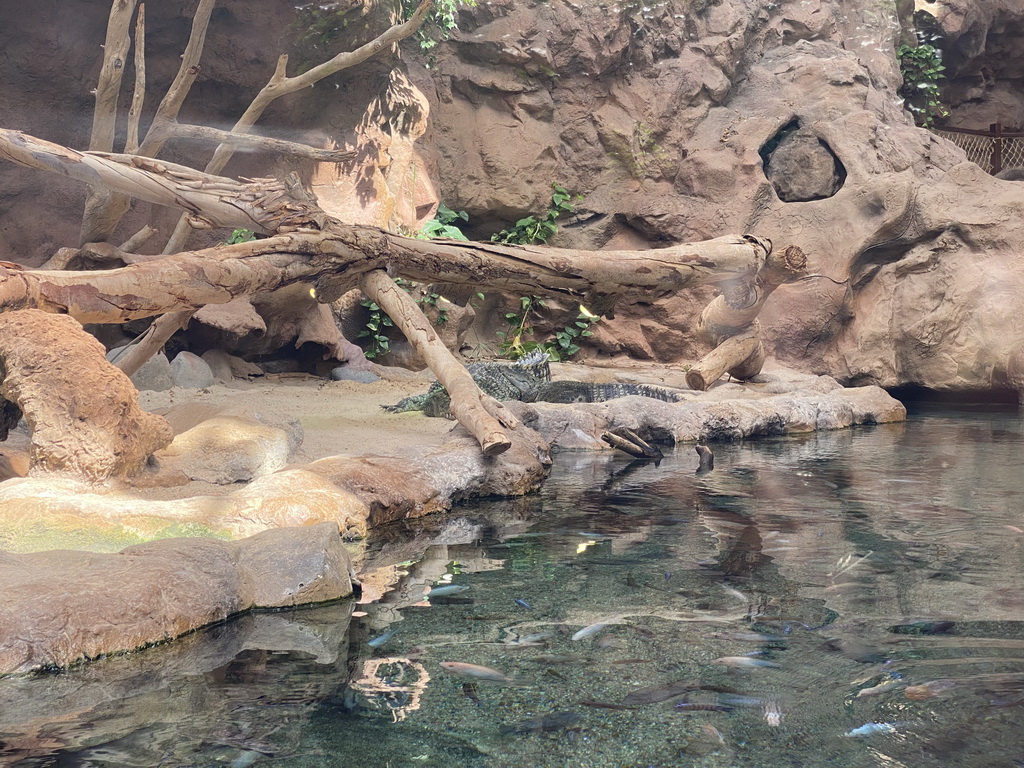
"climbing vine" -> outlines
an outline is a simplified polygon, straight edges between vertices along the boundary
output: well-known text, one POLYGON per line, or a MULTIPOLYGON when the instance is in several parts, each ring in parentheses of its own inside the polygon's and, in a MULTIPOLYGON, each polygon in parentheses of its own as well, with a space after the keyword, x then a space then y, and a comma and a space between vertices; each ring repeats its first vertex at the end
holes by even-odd
MULTIPOLYGON (((421 50, 429 53, 441 40, 447 40, 453 31, 457 30, 457 14, 459 6, 473 7, 477 5, 476 0, 435 0, 433 8, 425 21, 417 32, 417 38, 421 50)), ((403 18, 410 18, 421 0, 402 0, 403 18)))
POLYGON ((551 204, 544 214, 537 216, 532 215, 519 220, 510 228, 502 230, 490 237, 492 242, 519 245, 543 244, 556 233, 558 228, 555 222, 562 214, 575 212, 575 206, 571 203, 572 197, 565 188, 554 182, 552 186, 554 192, 551 198, 551 204))
POLYGON ((915 46, 901 45, 897 51, 904 83, 899 90, 899 94, 904 100, 904 104, 914 117, 916 124, 923 127, 932 127, 937 119, 947 116, 949 112, 942 103, 938 80, 944 77, 945 68, 942 64, 941 50, 931 44, 926 43, 915 46))

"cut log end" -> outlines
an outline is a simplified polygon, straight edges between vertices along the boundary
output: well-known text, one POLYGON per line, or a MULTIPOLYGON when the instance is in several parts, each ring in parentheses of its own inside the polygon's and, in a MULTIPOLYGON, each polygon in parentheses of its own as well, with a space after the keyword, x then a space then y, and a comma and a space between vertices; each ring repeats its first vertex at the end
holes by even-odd
POLYGON ((513 444, 507 437, 503 437, 484 442, 481 447, 484 455, 490 457, 497 456, 509 450, 513 444))
POLYGON ((700 391, 706 391, 708 387, 708 383, 700 371, 695 370, 691 370, 686 373, 685 381, 689 389, 700 391))

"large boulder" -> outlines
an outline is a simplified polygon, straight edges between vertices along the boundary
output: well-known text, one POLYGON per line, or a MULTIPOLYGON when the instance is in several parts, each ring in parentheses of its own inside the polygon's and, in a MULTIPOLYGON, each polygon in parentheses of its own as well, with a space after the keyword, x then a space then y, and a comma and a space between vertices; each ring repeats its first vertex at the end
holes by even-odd
POLYGON ((62 550, 16 555, 0 552, 0 583, 6 598, 0 610, 0 674, 67 666, 75 662, 168 640, 251 608, 279 608, 336 599, 351 594, 350 565, 335 524, 325 523, 315 526, 273 529, 233 543, 214 539, 170 539, 132 546, 114 554, 62 550))

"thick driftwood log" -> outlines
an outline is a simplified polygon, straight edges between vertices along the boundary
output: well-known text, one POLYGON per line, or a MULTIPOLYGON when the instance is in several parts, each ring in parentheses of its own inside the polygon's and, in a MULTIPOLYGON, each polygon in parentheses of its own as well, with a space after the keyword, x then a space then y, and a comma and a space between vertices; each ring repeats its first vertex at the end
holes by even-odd
POLYGON ((512 442, 503 427, 514 427, 519 422, 501 403, 482 393, 465 368, 452 354, 440 339, 429 319, 425 316, 413 298, 382 271, 376 270, 365 274, 360 284, 362 291, 385 311, 410 342, 416 351, 432 370, 451 397, 451 410, 456 419, 476 438, 485 455, 493 456, 510 449, 512 442))
POLYGON ((142 470, 151 454, 170 443, 174 434, 164 418, 142 411, 138 404, 138 394, 128 377, 106 361, 104 347, 70 317, 28 309, 0 314, 0 397, 19 406, 31 431, 30 459, 32 471, 67 471, 94 481, 133 475, 142 470))
POLYGON ((704 391, 725 373, 743 381, 759 374, 767 356, 760 334, 760 326, 756 319, 766 300, 776 288, 785 283, 799 279, 805 274, 806 256, 797 246, 789 246, 776 253, 769 253, 763 266, 754 280, 735 284, 711 302, 701 314, 697 327, 698 336, 714 345, 714 349, 691 368, 686 375, 687 385, 692 389, 704 391))
POLYGON ((297 199, 287 182, 274 179, 256 179, 244 184, 197 171, 187 167, 138 156, 98 152, 79 152, 14 131, 2 130, 0 134, 0 157, 25 166, 62 174, 94 186, 103 187, 156 204, 187 210, 196 227, 242 227, 266 234, 300 228, 319 228, 327 216, 318 207, 297 199))

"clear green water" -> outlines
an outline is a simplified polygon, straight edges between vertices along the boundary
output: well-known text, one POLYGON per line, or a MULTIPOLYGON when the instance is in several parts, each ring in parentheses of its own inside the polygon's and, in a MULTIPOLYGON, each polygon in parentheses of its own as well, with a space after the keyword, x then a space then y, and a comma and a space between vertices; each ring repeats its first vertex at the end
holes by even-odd
POLYGON ((696 455, 687 446, 656 467, 611 456, 561 455, 543 492, 530 498, 491 503, 381 532, 364 557, 368 601, 241 618, 162 647, 105 660, 64 673, 0 681, 0 764, 25 766, 511 766, 765 766, 1005 767, 1024 765, 1024 426, 1017 412, 976 410, 916 415, 905 424, 715 446, 716 470, 696 477, 696 455), (484 665, 514 679, 511 685, 444 672, 442 661, 484 665), (425 601, 426 587, 443 582, 470 589, 425 601), (573 634, 596 622, 606 628, 574 641, 573 634), (397 629, 395 636, 374 648, 366 641, 397 629))

